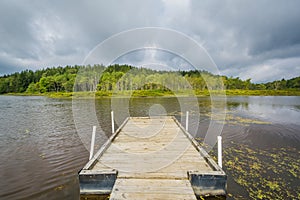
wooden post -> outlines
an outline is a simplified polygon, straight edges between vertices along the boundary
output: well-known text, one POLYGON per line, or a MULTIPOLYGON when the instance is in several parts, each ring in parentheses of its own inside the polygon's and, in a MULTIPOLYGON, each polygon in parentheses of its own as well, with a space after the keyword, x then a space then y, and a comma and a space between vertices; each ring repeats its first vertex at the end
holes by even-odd
POLYGON ((220 136, 217 137, 218 141, 218 164, 222 169, 222 137, 220 136))
POLYGON ((188 132, 189 116, 189 111, 186 111, 186 131, 188 132))
POLYGON ((112 125, 111 123, 112 127, 112 133, 116 132, 115 131, 114 122, 114 114, 112 110, 111 113, 111 121, 112 125))
POLYGON ((93 126, 93 129, 91 142, 90 153, 89 160, 91 160, 93 156, 94 152, 95 137, 96 130, 96 126, 93 126))

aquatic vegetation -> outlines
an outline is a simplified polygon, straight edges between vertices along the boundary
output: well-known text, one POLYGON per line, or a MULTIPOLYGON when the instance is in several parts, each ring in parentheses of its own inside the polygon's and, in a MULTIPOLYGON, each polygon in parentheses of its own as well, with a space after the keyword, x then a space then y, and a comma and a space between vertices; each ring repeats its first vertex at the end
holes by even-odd
POLYGON ((280 190, 280 187, 277 181, 270 181, 266 180, 266 185, 272 190, 280 190))
POLYGON ((60 185, 55 188, 54 189, 55 191, 59 191, 64 189, 65 187, 65 185, 60 185))
POLYGON ((213 120, 218 121, 216 122, 230 125, 235 125, 233 126, 239 125, 248 126, 252 124, 271 124, 271 122, 259 120, 260 119, 249 118, 238 116, 232 112, 222 113, 223 112, 210 113, 212 112, 207 112, 203 114, 204 116, 209 117, 213 120), (225 119, 224 117, 225 115, 225 119))
POLYGON ((110 195, 101 195, 92 194, 88 195, 82 195, 80 196, 80 200, 108 200, 110 197, 110 195))
MULTIPOLYGON (((285 148, 274 148, 266 150, 256 149, 248 145, 231 142, 230 146, 224 149, 223 153, 224 155, 224 164, 223 162, 224 169, 228 175, 232 177, 236 183, 243 187, 248 193, 249 197, 242 197, 237 194, 230 193, 230 184, 228 187, 228 191, 231 197, 235 199, 243 199, 247 198, 258 199, 299 199, 300 193, 299 194, 300 188, 299 182, 300 174, 300 161, 298 157, 300 155, 300 151, 294 148, 289 147, 285 148)), ((215 160, 216 158, 216 149, 214 149, 212 153, 215 160)))

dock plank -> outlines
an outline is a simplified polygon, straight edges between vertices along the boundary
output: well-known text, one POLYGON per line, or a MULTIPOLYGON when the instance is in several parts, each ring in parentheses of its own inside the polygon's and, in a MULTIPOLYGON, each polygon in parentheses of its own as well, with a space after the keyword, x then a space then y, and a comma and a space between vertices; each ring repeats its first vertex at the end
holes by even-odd
MULTIPOLYGON (((117 178, 111 192, 110 199, 114 200, 129 199, 196 199, 195 192, 195 188, 201 194, 198 189, 191 185, 191 181, 188 172, 193 171, 195 175, 197 184, 198 184, 197 173, 201 173, 206 174, 210 172, 214 175, 215 169, 207 161, 199 151, 195 145, 195 141, 191 141, 190 135, 183 130, 183 129, 173 117, 146 118, 129 118, 111 140, 103 152, 99 152, 99 157, 94 161, 89 170, 96 171, 114 170, 118 172, 117 178)), ((202 184, 200 180, 199 184, 202 184)))
POLYGON ((172 173, 171 177, 174 177, 173 172, 180 174, 181 178, 187 178, 187 170, 212 170, 208 165, 200 154, 195 148, 177 125, 172 118, 155 119, 129 119, 126 125, 121 131, 110 146, 102 156, 94 167, 96 170, 101 170, 103 166, 110 167, 118 170, 120 174, 129 173, 134 173, 144 169, 154 168, 148 171, 149 173, 154 171, 160 174, 165 173, 165 177, 168 178, 168 173, 172 173), (150 137, 146 137, 146 133, 151 136, 151 131, 153 127, 151 123, 155 124, 155 126, 161 131, 154 134, 150 137), (132 132, 127 132, 132 129, 132 132))
POLYGON ((129 120, 126 125, 121 131, 110 146, 102 156, 94 167, 94 169, 99 170, 110 168, 117 169, 119 173, 118 178, 112 191, 110 199, 116 200, 123 199, 196 199, 193 190, 189 181, 187 171, 192 170, 211 170, 211 169, 190 142, 177 125, 171 118, 146 120, 142 118, 129 120), (143 169, 148 169, 153 166, 153 170, 147 170, 142 173, 143 169))
POLYGON ((182 180, 160 179, 118 179, 116 182, 111 195, 110 198, 112 200, 136 199, 168 199, 172 200, 177 199, 196 200, 193 190, 189 181, 187 180, 182 180))

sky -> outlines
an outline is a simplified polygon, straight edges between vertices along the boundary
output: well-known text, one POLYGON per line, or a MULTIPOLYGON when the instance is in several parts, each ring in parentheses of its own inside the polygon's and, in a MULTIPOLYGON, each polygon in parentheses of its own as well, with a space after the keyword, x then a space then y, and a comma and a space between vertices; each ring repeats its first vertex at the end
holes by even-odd
MULTIPOLYGON (((294 0, 283 1, 279 0, 260 0, 252 1, 226 0, 222 1, 212 0, 112 0, 108 1, 96 0, 89 0, 85 1, 75 0, 0 0, 0 75, 7 74, 28 69, 34 70, 47 67, 81 64, 91 50, 99 44, 115 34, 132 29, 147 27, 158 27, 177 31, 193 39, 205 49, 215 63, 222 75, 238 77, 244 80, 250 78, 255 83, 272 81, 284 78, 289 79, 300 75, 300 1, 294 0)), ((159 59, 170 59, 170 56, 165 53, 147 51, 154 59, 156 54, 159 59)), ((133 56, 126 56, 127 62, 133 62, 137 59, 133 56)), ((173 59, 173 63, 181 59, 173 59)), ((138 52, 135 56, 142 54, 138 52)))

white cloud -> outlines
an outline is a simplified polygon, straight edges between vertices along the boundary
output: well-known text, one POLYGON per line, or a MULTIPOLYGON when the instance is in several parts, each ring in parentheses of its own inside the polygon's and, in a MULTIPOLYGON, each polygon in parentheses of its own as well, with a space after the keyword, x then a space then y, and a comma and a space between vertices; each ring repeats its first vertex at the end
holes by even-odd
POLYGON ((223 73, 229 75, 229 74, 233 74, 238 77, 239 77, 243 80, 249 79, 250 78, 252 82, 258 83, 263 82, 269 82, 275 80, 279 80, 283 78, 285 79, 289 79, 299 75, 300 69, 300 58, 294 57, 296 58, 278 59, 274 59, 268 60, 261 64, 259 64, 248 66, 243 68, 235 69, 228 69, 223 71, 223 73))

